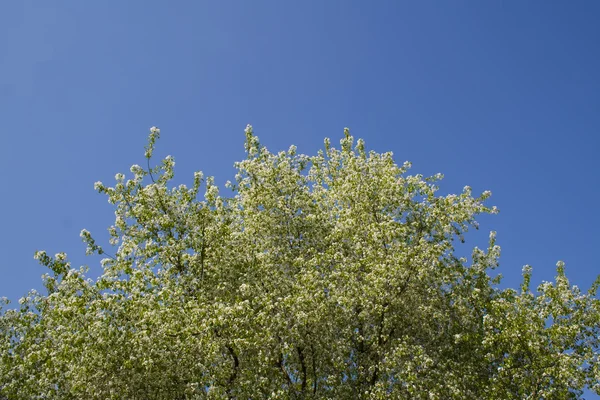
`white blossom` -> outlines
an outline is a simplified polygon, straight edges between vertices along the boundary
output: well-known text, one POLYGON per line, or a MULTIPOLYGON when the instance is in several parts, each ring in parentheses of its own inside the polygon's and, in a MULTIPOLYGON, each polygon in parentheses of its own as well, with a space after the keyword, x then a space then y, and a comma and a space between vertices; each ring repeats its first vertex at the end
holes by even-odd
POLYGON ((347 128, 339 150, 326 138, 324 150, 312 157, 296 154, 296 146, 275 154, 262 147, 249 124, 246 128, 246 159, 236 163, 235 185, 228 185, 233 193, 221 196, 213 178, 205 178, 205 197, 198 195, 203 174, 195 172, 193 190, 172 181, 174 160, 170 155, 158 164, 151 159, 160 130, 152 127, 146 151, 153 178, 143 183, 143 168, 133 164, 134 182, 123 185, 124 174, 117 174, 115 188, 94 184, 114 206, 115 218, 107 239, 113 248, 105 253, 86 229, 80 231, 91 265, 102 265, 99 278, 90 278, 87 268, 72 269, 64 252, 51 257, 39 250, 34 257, 48 268, 43 277, 44 293, 29 292, 15 309, 6 309, 7 302, 0 299, 0 398, 23 399, 237 398, 242 399, 279 398, 382 399, 425 398, 446 399, 571 398, 575 392, 600 380, 599 371, 585 367, 598 361, 600 329, 600 302, 595 292, 583 293, 566 279, 564 262, 558 262, 556 280, 530 288, 531 267, 524 266, 521 290, 500 286, 492 270, 497 267, 500 254, 495 231, 490 231, 487 249, 474 248, 469 261, 454 245, 478 224, 478 215, 498 211, 484 204, 491 191, 474 198, 468 185, 461 194, 436 197, 433 181, 443 176, 407 175, 411 163, 396 164, 391 153, 365 153, 362 139, 354 143, 347 128))

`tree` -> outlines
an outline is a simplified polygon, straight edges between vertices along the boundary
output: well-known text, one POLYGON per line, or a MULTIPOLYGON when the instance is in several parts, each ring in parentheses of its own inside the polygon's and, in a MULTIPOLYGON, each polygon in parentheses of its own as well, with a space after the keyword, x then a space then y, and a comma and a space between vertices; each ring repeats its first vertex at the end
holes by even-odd
POLYGON ((235 164, 238 170, 231 196, 222 196, 212 180, 197 172, 192 187, 170 187, 175 162, 170 156, 151 168, 153 149, 161 131, 152 127, 145 155, 149 167, 131 166, 131 179, 117 173, 115 186, 94 185, 115 207, 116 221, 108 230, 116 253, 110 256, 85 229, 80 233, 89 254, 102 255, 103 274, 96 280, 86 278, 86 268, 72 269, 64 252, 52 257, 40 250, 35 257, 50 270, 43 278, 47 294, 31 291, 14 310, 5 307, 0 315, 0 395, 10 399, 353 399, 576 399, 587 386, 599 394, 600 302, 596 296, 600 278, 586 294, 568 283, 562 262, 558 264, 556 282, 541 284, 534 293, 530 286, 531 268, 525 267, 521 289, 501 289, 489 272, 498 266, 499 249, 492 231, 487 250, 473 249, 471 260, 455 255, 455 244, 470 227, 477 227, 476 215, 498 211, 483 204, 491 194, 487 191, 475 198, 467 186, 460 195, 437 196, 435 183, 443 176, 407 175, 411 164, 395 165, 391 153, 366 152, 363 140, 355 142, 347 129, 336 150, 326 138, 324 149, 314 156, 298 155, 293 145, 287 152, 270 153, 247 126, 245 146, 248 158, 235 164))

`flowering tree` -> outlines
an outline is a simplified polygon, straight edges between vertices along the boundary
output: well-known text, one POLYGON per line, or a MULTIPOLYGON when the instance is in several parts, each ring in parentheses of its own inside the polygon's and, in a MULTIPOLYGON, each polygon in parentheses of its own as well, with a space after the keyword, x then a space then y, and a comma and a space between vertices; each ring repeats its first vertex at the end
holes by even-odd
POLYGON ((298 155, 293 145, 287 152, 270 153, 247 126, 245 144, 248 158, 236 164, 238 172, 230 197, 221 196, 212 179, 196 172, 192 186, 170 187, 175 162, 170 156, 151 168, 152 153, 160 130, 152 127, 145 155, 149 167, 132 166, 130 179, 118 173, 114 187, 97 182, 95 186, 115 207, 116 221, 109 229, 114 255, 104 250, 85 229, 80 233, 89 254, 102 255, 103 274, 96 280, 87 279, 85 268, 73 269, 63 252, 52 257, 40 250, 35 257, 50 270, 43 278, 47 294, 31 291, 15 310, 4 307, 0 312, 0 395, 7 399, 388 399, 576 399, 586 387, 600 394, 600 302, 596 297, 599 279, 586 294, 568 283, 562 262, 558 264, 556 283, 542 283, 534 292, 529 285, 531 270, 526 266, 521 288, 500 290, 488 271, 497 267, 500 251, 492 231, 487 250, 474 248, 470 261, 455 255, 454 244, 471 227, 477 227, 476 215, 497 211, 484 205, 489 191, 475 198, 467 186, 460 195, 436 196, 438 176, 407 175, 410 164, 395 165, 391 153, 366 152, 363 140, 354 141, 347 129, 338 150, 326 139, 324 149, 314 156, 298 155))

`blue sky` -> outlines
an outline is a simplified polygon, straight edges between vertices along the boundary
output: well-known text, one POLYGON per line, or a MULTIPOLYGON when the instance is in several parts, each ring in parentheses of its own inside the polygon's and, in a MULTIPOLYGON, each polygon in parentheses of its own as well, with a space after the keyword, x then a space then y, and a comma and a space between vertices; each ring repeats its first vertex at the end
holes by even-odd
POLYGON ((44 271, 32 258, 35 249, 67 252, 75 265, 87 264, 98 272, 99 259, 85 256, 79 233, 83 227, 102 239, 114 213, 104 197, 93 191, 94 181, 112 182, 115 172, 127 172, 131 164, 143 162, 143 148, 150 125, 162 128, 157 154, 176 156, 176 181, 192 183, 192 171, 201 169, 222 184, 234 174, 233 163, 243 158, 244 127, 251 122, 264 145, 275 152, 296 143, 300 152, 315 153, 326 135, 338 142, 346 125, 374 151, 393 151, 398 162, 413 161, 413 173, 445 173, 442 192, 459 192, 467 183, 476 191, 491 190, 500 215, 482 218, 483 235, 469 244, 482 244, 488 230, 496 230, 503 253, 500 269, 507 285, 517 286, 524 263, 534 266, 534 283, 554 278, 556 260, 565 260, 571 281, 586 289, 600 271, 597 254, 600 238, 599 196, 600 104, 599 2, 589 1, 336 1, 201 1, 3 2, 0 6, 0 168, 3 172, 0 205, 3 228, 0 233, 0 295, 15 300, 31 288, 41 288, 40 276, 44 271))

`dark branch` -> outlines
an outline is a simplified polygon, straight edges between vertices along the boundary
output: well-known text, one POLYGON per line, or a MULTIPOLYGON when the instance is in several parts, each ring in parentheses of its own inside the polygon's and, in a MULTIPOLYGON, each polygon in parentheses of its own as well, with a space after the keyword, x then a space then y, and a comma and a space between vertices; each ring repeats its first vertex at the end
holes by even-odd
POLYGON ((306 389, 307 377, 307 370, 305 362, 304 349, 303 347, 299 346, 298 345, 297 350, 298 356, 301 366, 302 379, 301 388, 302 393, 304 393, 306 389))
POLYGON ((227 385, 228 386, 227 391, 229 398, 232 398, 231 394, 232 388, 233 383, 234 383, 236 378, 237 378, 239 367, 239 359, 236 353, 233 348, 229 345, 226 345, 227 349, 232 358, 233 362, 233 370, 228 380, 227 385))

